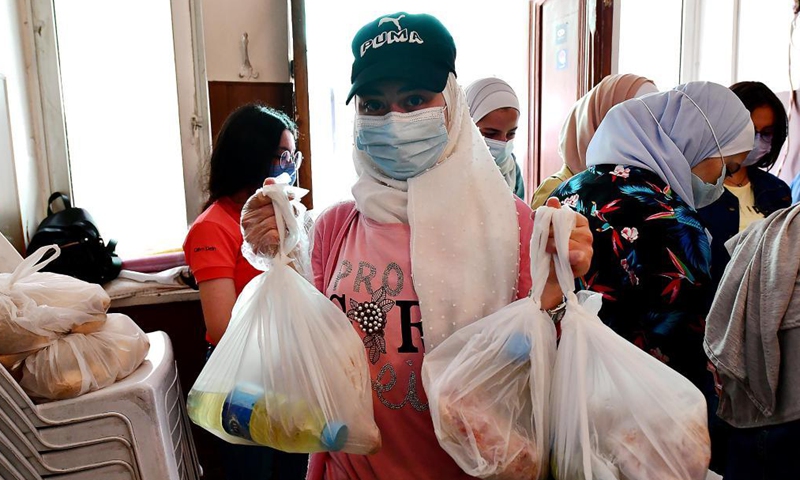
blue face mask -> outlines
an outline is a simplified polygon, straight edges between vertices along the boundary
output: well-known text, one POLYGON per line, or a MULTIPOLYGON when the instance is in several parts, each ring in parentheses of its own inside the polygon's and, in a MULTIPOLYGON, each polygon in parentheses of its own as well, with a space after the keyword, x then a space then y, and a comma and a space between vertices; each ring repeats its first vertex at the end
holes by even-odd
POLYGON ((297 168, 302 160, 302 154, 298 151, 292 154, 287 151, 284 151, 279 158, 278 162, 272 164, 268 176, 272 178, 277 178, 283 174, 287 174, 290 179, 289 185, 295 185, 297 178, 297 168))
POLYGON ((712 204, 721 197, 724 192, 724 181, 727 171, 723 157, 719 158, 723 163, 721 173, 717 180, 714 184, 707 183, 695 174, 692 174, 691 183, 692 181, 692 190, 696 209, 700 209, 712 204))
POLYGON ((356 121, 356 147, 367 154, 378 169, 393 179, 404 180, 417 176, 435 165, 441 157, 448 140, 448 136, 445 124, 444 107, 434 107, 407 113, 392 112, 380 117, 365 115, 358 115, 356 121))
POLYGON ((770 152, 772 146, 771 144, 772 138, 766 138, 759 133, 756 133, 755 137, 754 148, 750 152, 742 164, 745 167, 754 165, 762 158, 770 152))
POLYGON ((486 138, 484 139, 495 162, 500 168, 507 163, 512 158, 513 146, 513 140, 505 142, 486 138))
POLYGON ((297 170, 294 165, 290 165, 284 168, 279 165, 273 165, 270 171, 268 176, 272 178, 278 178, 282 174, 286 174, 290 177, 290 181, 289 185, 294 185, 296 181, 297 175, 297 170))

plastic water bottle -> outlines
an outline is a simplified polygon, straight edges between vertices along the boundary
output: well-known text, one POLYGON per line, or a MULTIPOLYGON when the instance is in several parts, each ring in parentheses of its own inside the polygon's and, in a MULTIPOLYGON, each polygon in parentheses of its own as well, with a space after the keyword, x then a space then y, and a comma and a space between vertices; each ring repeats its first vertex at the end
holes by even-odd
POLYGON ((196 424, 207 429, 218 432, 223 432, 223 428, 221 422, 223 405, 226 397, 226 393, 216 392, 207 392, 191 390, 187 399, 187 409, 190 419, 196 424))
POLYGON ((334 421, 326 422, 322 411, 303 400, 289 399, 283 395, 267 393, 254 407, 250 423, 250 432, 255 442, 288 452, 309 453, 323 451, 340 451, 345 445, 349 435, 349 429, 344 423, 334 421))
POLYGON ((290 399, 283 395, 265 392, 258 385, 241 383, 225 399, 222 409, 222 427, 226 433, 287 452, 310 453, 322 451, 339 451, 346 445, 349 435, 349 430, 346 424, 335 421, 326 422, 323 413, 317 408, 311 406, 304 400, 290 399))
POLYGON ((228 394, 223 405, 222 412, 222 425, 225 432, 231 435, 253 441, 250 431, 250 425, 254 407, 257 402, 263 397, 263 389, 254 384, 240 383, 228 394))
POLYGON ((349 428, 343 423, 334 421, 326 424, 322 431, 321 442, 325 450, 334 452, 343 449, 349 436, 349 428))
POLYGON ((524 362, 529 360, 532 346, 532 340, 527 335, 520 333, 513 333, 504 344, 503 349, 504 354, 506 355, 515 362, 524 362))

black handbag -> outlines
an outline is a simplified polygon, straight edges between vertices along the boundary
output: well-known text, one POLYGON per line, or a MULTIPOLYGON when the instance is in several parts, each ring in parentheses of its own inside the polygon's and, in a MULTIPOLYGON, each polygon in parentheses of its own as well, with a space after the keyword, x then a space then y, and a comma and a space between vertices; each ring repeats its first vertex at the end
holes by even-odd
POLYGON ((102 284, 114 279, 119 275, 122 267, 122 261, 114 252, 117 241, 111 240, 104 242, 90 214, 85 209, 72 207, 69 196, 56 191, 49 197, 47 216, 38 227, 27 248, 27 256, 42 247, 54 244, 60 246, 61 255, 42 270, 67 275, 92 283, 102 284), (65 209, 53 213, 52 203, 59 198, 63 201, 65 209))

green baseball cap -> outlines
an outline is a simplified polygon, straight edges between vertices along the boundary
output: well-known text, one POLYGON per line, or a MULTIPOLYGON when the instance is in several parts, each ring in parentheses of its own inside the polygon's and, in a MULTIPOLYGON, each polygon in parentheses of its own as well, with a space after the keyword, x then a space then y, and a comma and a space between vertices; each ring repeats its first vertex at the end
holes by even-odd
POLYGON ((361 28, 353 40, 352 47, 354 58, 351 76, 352 85, 346 103, 364 86, 379 80, 390 79, 403 79, 412 81, 421 88, 436 92, 444 91, 450 71, 455 74, 456 48, 452 37, 439 20, 429 14, 409 14, 402 11, 394 14, 382 16, 361 28))

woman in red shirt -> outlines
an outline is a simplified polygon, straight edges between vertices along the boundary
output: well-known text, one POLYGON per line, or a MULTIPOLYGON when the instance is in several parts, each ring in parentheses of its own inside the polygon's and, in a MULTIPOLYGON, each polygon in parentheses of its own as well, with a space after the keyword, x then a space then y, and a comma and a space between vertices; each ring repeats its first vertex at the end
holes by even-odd
MULTIPOLYGON (((294 184, 302 157, 295 147, 297 132, 296 124, 285 114, 262 105, 251 104, 239 108, 228 117, 219 133, 209 162, 206 187, 209 198, 204 211, 192 225, 183 246, 187 262, 199 286, 201 302, 210 350, 218 343, 227 328, 236 299, 247 283, 260 273, 241 254, 243 240, 240 225, 241 210, 246 200, 261 186, 265 179, 287 173, 294 184)), ((308 455, 283 453, 266 447, 238 446, 221 441, 227 478, 231 480, 258 479, 300 480, 305 478, 308 455)))

